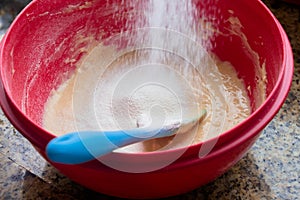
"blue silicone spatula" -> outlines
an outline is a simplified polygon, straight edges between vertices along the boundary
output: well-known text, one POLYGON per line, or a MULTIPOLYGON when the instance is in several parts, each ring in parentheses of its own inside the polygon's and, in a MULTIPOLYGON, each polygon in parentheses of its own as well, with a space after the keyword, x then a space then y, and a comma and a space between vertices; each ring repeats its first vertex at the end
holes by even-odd
POLYGON ((200 116, 192 119, 181 122, 176 122, 165 126, 159 129, 151 127, 139 128, 128 130, 102 131, 86 131, 74 132, 59 136, 51 140, 48 144, 46 148, 46 153, 48 158, 53 162, 65 164, 79 164, 90 161, 94 159, 107 154, 119 148, 135 143, 151 139, 165 137, 174 135, 179 129, 184 131, 179 131, 182 132, 187 131, 193 127, 194 127, 197 122, 205 116, 206 112, 205 110, 202 110, 200 116))

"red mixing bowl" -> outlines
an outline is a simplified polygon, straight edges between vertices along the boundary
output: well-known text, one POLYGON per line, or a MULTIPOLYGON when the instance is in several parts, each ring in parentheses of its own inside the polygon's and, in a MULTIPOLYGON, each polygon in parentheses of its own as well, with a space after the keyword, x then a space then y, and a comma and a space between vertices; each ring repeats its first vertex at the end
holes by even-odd
MULTIPOLYGON (((253 144, 264 127, 269 123, 280 108, 287 95, 291 84, 293 73, 293 60, 292 53, 288 39, 283 29, 277 20, 260 0, 238 0, 209 1, 209 6, 206 1, 194 0, 192 2, 201 13, 211 20, 218 19, 217 28, 224 34, 217 34, 212 37, 213 43, 211 51, 222 60, 231 62, 237 71, 240 78, 244 80, 251 101, 252 113, 246 120, 219 136, 199 144, 193 145, 184 151, 180 149, 148 153, 113 153, 104 158, 119 165, 135 168, 138 172, 140 167, 152 165, 167 160, 180 152, 184 152, 177 160, 162 168, 147 172, 141 171, 136 173, 121 171, 105 165, 97 160, 78 165, 67 165, 50 163, 69 178, 93 190, 106 194, 120 197, 135 198, 157 198, 180 194, 194 189, 215 179, 227 170, 241 158, 253 144), (263 102, 258 102, 259 88, 256 71, 265 68, 266 98, 263 102), (208 148, 207 155, 199 156, 200 148, 208 148), (237 27, 243 36, 236 34, 237 27)), ((141 17, 144 1, 127 0, 128 5, 116 0, 96 0, 92 1, 72 0, 59 1, 47 0, 35 0, 26 7, 14 21, 1 43, 0 65, 1 67, 0 102, 3 110, 10 121, 32 144, 43 157, 47 159, 45 152, 46 145, 55 136, 41 127, 44 105, 52 89, 58 87, 65 78, 73 73, 77 64, 88 52, 75 50, 85 47, 90 50, 94 44, 126 29, 126 25, 141 17), (135 11, 131 16, 121 13, 135 11), (64 61, 67 57, 72 58, 69 63, 64 61)))

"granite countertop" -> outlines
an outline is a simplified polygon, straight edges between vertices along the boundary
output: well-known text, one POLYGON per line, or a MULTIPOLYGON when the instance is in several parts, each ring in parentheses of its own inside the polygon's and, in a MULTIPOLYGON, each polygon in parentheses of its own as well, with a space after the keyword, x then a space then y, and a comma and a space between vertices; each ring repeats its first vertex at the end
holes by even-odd
MULTIPOLYGON (((265 129, 258 140, 248 153, 233 167, 226 173, 214 181, 202 187, 183 195, 167 198, 171 200, 180 199, 299 199, 300 189, 300 99, 298 98, 300 95, 300 7, 282 2, 278 0, 264 0, 263 2, 267 5, 279 20, 286 31, 292 44, 295 60, 295 73, 291 89, 286 101, 282 108, 276 116, 265 129)), ((12 126, 0 110, 0 199, 115 199, 110 197, 90 191, 71 181, 51 166, 38 154, 24 137, 17 131, 12 126)), ((0 39, 10 24, 14 17, 30 0, 1 0, 0 5, 0 39)))

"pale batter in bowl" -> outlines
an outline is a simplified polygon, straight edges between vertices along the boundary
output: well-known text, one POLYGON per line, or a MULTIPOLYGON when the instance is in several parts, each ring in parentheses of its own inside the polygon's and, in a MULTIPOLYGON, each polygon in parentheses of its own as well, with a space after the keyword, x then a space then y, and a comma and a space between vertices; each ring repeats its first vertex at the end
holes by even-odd
POLYGON ((43 126, 53 134, 58 135, 79 130, 104 130, 127 129, 156 124, 160 126, 175 120, 182 120, 195 116, 203 109, 207 109, 207 115, 196 128, 179 136, 152 140, 130 146, 122 149, 131 152, 163 150, 186 146, 214 137, 231 128, 249 116, 251 111, 249 99, 243 81, 238 76, 232 65, 227 62, 221 62, 216 58, 212 58, 207 54, 204 62, 206 66, 194 66, 185 59, 170 52, 157 49, 142 49, 124 52, 116 56, 116 49, 101 44, 94 48, 84 60, 70 79, 66 80, 60 87, 52 92, 45 107, 43 126))

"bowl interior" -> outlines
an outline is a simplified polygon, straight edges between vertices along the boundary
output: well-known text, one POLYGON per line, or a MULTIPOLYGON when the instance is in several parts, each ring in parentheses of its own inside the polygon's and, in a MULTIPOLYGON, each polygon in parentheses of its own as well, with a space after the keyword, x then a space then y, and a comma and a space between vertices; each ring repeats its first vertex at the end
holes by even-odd
MULTIPOLYGON (((33 1, 21 14, 13 24, 5 38, 1 61, 2 69, 2 77, 6 91, 18 109, 37 125, 41 127, 44 107, 51 91, 72 75, 78 65, 89 51, 99 43, 112 36, 121 32, 130 31, 135 23, 134 28, 142 28, 147 26, 146 18, 143 13, 145 9, 150 9, 146 2, 140 1, 128 0, 128 4, 122 4, 118 1, 113 1, 109 4, 102 0, 94 1, 83 1, 77 0, 55 1, 48 0, 44 1, 33 1), (144 23, 136 23, 137 20, 144 23)), ((210 1, 209 5, 201 1, 195 0, 191 2, 196 5, 199 12, 192 13, 197 15, 200 23, 210 24, 213 33, 209 39, 210 46, 207 50, 213 52, 222 60, 231 62, 238 73, 239 77, 243 79, 251 102, 252 113, 258 109, 273 90, 283 69, 283 45, 277 25, 272 17, 260 3, 254 3, 246 0, 235 2, 229 0, 219 1, 210 1)), ((117 45, 121 47, 128 45, 128 41, 123 40, 117 45)), ((203 33, 201 29, 199 34, 203 33)))

